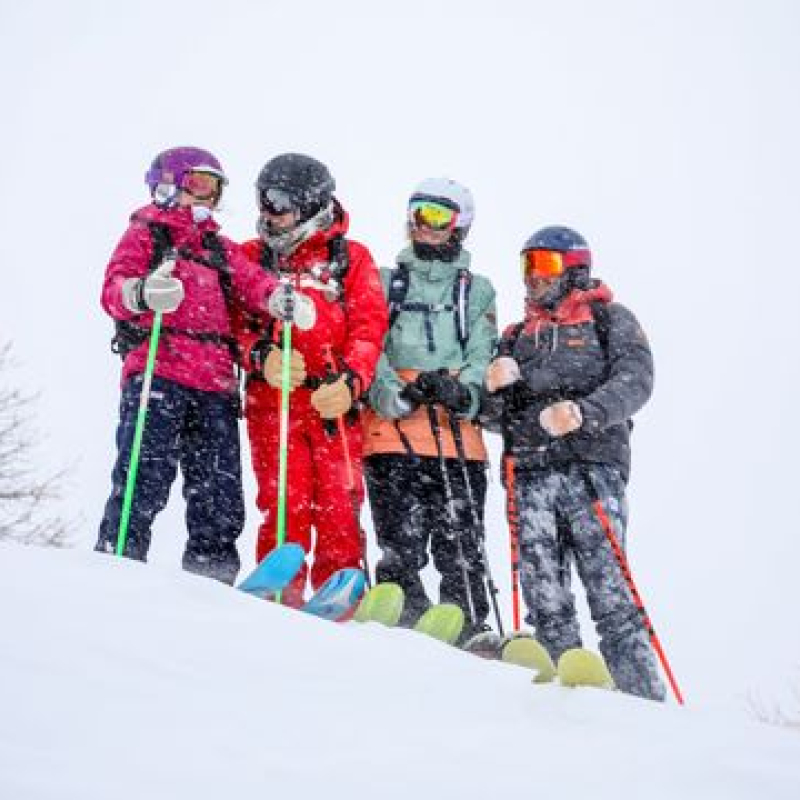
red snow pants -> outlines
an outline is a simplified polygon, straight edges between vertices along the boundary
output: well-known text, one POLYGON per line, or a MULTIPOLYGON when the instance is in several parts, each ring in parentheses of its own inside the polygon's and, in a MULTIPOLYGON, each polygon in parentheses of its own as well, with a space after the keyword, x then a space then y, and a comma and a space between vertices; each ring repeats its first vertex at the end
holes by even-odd
MULTIPOLYGON (((336 570, 347 567, 359 567, 361 559, 361 537, 353 497, 359 510, 363 501, 362 458, 362 431, 360 422, 344 425, 355 484, 352 495, 349 485, 346 456, 336 420, 330 420, 327 432, 323 421, 309 402, 310 392, 301 386, 291 393, 289 404, 286 523, 285 541, 299 544, 314 557, 310 572, 311 586, 315 591, 336 570)), ((255 380, 248 387, 246 413, 252 460, 258 487, 256 502, 263 517, 257 540, 256 557, 259 562, 276 546, 280 434, 280 390, 255 380)), ((302 606, 309 567, 305 564, 303 569, 282 594, 282 603, 294 607, 302 606)))

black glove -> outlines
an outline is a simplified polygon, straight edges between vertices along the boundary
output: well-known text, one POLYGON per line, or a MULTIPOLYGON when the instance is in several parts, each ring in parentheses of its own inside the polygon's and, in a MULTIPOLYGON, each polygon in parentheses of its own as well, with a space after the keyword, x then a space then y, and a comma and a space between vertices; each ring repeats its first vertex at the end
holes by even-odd
POLYGON ((440 370, 436 372, 424 372, 417 376, 413 384, 409 384, 406 388, 413 387, 416 394, 421 398, 418 402, 422 402, 432 404, 437 403, 456 413, 462 413, 468 410, 472 401, 472 397, 468 387, 461 383, 457 378, 452 376, 445 370, 440 370))

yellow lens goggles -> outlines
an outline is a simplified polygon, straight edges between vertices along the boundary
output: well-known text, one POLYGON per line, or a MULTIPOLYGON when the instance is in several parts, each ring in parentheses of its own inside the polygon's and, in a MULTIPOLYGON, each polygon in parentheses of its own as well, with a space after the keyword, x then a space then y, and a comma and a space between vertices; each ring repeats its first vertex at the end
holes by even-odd
POLYGON ((434 230, 450 230, 455 227, 458 217, 458 211, 446 205, 430 201, 420 200, 409 203, 409 219, 412 225, 416 227, 424 226, 434 230))

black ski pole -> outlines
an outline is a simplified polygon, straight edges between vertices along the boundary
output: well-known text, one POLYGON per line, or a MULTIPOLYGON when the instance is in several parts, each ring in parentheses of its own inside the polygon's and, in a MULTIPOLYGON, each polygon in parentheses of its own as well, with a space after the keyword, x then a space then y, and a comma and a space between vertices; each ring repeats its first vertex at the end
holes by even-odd
POLYGON ((469 474, 462 434, 458 419, 453 411, 448 408, 448 418, 467 493, 473 524, 473 529, 481 555, 486 583, 491 599, 499 633, 501 637, 505 635, 497 600, 498 590, 491 573, 485 542, 485 526, 479 513, 469 474))
POLYGON ((434 438, 440 466, 451 524, 454 530, 457 549, 457 556, 461 566, 467 601, 470 620, 470 624, 474 626, 476 619, 475 609, 466 560, 464 555, 459 522, 453 493, 444 454, 440 427, 435 408, 433 404, 427 402, 426 406, 431 428, 434 438))

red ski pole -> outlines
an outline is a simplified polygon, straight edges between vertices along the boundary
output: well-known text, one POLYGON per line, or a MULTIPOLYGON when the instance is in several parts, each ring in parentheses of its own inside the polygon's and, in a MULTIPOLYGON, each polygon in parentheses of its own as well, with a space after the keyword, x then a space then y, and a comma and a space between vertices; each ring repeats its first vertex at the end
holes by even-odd
MULTIPOLYGON (((361 545, 363 570, 368 588, 372 588, 372 584, 367 556, 367 538, 360 521, 360 505, 356 489, 355 479, 350 451, 345 427, 344 414, 336 418, 337 429, 342 446, 345 463, 349 494, 354 518, 358 527, 361 545)), ((335 363, 330 346, 326 346, 325 351, 326 363, 330 374, 335 374, 335 363)))
POLYGON ((605 532, 636 605, 642 616, 643 622, 655 651, 667 677, 673 692, 679 704, 684 705, 683 697, 657 635, 636 586, 626 557, 613 530, 613 528, 600 500, 596 499, 593 504, 594 510, 605 532))
POLYGON ((507 454, 504 458, 506 491, 506 511, 509 528, 512 584, 512 618, 514 630, 520 631, 520 602, 519 579, 519 522, 516 498, 515 473, 513 458, 507 454))

